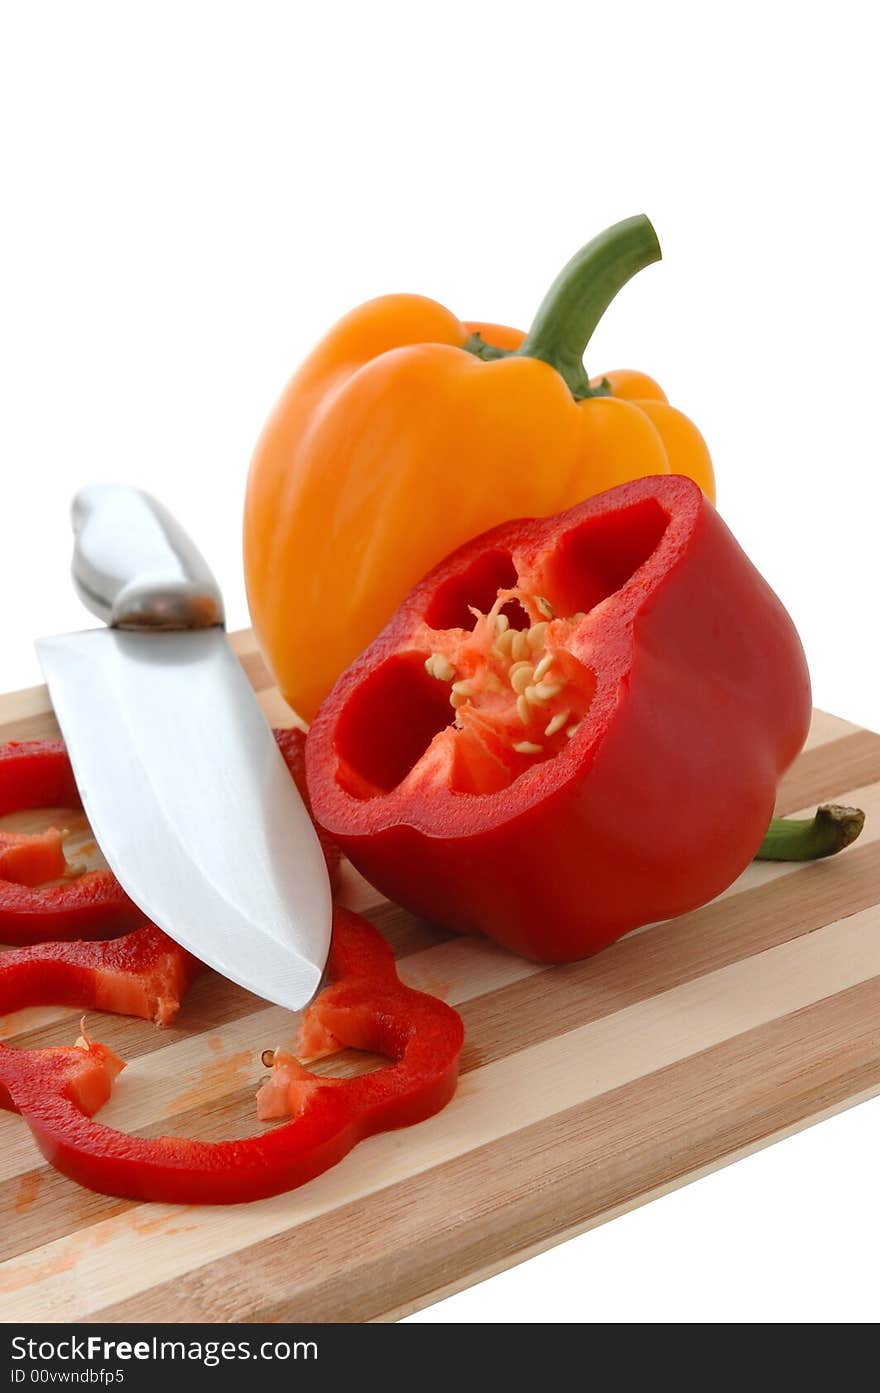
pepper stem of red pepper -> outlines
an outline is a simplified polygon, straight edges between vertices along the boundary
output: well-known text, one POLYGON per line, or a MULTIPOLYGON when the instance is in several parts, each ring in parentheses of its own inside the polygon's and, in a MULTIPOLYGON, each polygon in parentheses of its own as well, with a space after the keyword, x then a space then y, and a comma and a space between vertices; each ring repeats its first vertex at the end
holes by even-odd
POLYGON ((603 389, 591 387, 583 362, 584 353, 597 324, 615 296, 637 272, 661 258, 659 242, 650 220, 644 215, 636 215, 607 228, 579 251, 560 272, 541 304, 525 339, 515 355, 541 359, 559 371, 576 400, 603 393, 603 389))
POLYGON ((864 825, 865 815, 862 810, 839 805, 827 804, 819 807, 812 819, 773 818, 755 859, 777 861, 807 861, 831 856, 842 850, 858 838, 864 825))

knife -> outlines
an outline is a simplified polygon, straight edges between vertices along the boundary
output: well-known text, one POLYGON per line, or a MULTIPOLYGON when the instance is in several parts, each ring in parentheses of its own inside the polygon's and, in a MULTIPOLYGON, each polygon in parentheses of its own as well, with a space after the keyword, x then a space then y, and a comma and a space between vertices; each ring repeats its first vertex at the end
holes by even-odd
POLYGON ((283 1008, 300 1009, 317 991, 330 947, 331 897, 326 866, 315 830, 252 690, 225 636, 222 596, 209 567, 184 531, 161 505, 144 492, 122 485, 96 485, 80 491, 73 502, 73 580, 87 608, 110 627, 42 639, 35 645, 93 834, 109 865, 132 900, 173 939, 228 978, 283 1008))

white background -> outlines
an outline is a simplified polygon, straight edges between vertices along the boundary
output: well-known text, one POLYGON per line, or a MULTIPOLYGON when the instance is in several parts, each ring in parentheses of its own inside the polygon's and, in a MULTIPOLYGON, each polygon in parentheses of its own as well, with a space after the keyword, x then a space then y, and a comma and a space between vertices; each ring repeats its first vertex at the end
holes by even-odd
MULTIPOLYGON (((38 682, 32 638, 89 622, 68 587, 68 497, 81 482, 116 478, 141 483, 162 497, 195 534, 222 582, 232 623, 246 623, 238 536, 244 480, 252 444, 281 385, 313 341, 350 305, 387 290, 421 290, 466 316, 525 325, 551 279, 577 246, 606 224, 640 210, 653 217, 666 257, 626 288, 597 333, 587 361, 591 372, 632 365, 650 372, 704 431, 715 459, 722 513, 789 606, 808 647, 818 705, 880 727, 877 644, 878 371, 877 54, 869 3, 579 4, 407 4, 31 3, 0 6, 0 605, 0 689, 38 682)), ((880 1241, 876 1178, 880 1109, 872 1103, 434 1307, 417 1319, 487 1321, 871 1320, 878 1316, 875 1257, 880 1241)))

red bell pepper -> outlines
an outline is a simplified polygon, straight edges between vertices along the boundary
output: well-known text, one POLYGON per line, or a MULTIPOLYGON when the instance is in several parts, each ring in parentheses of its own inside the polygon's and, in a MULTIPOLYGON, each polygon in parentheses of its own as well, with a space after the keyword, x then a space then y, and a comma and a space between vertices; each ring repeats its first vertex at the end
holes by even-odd
POLYGON ((305 749, 314 814, 361 872, 390 899, 455 931, 487 933, 519 954, 542 961, 565 961, 591 954, 640 924, 677 915, 709 900, 735 879, 759 849, 770 822, 778 781, 803 745, 811 717, 810 684, 803 650, 790 618, 698 487, 682 476, 638 480, 597 496, 556 517, 505 524, 455 551, 413 590, 382 634, 342 676, 318 712, 305 749))
MULTIPOLYGON (((92 1115, 106 1100, 123 1062, 108 1048, 83 1037, 71 1048, 16 1050, 0 1044, 0 1106, 22 1113, 47 1161, 79 1183, 101 1192, 135 1199, 193 1203, 230 1203, 267 1197, 303 1183, 338 1162, 358 1141, 378 1132, 415 1123, 442 1109, 454 1093, 464 1032, 460 1016, 442 1002, 400 983, 391 951, 379 933, 356 914, 336 908, 329 971, 335 982, 308 1007, 302 1023, 302 1052, 312 1055, 347 1046, 384 1054, 394 1062, 374 1072, 344 1079, 312 1075, 280 1050, 272 1055, 277 1078, 260 1091, 259 1112, 264 1118, 294 1113, 287 1123, 251 1139, 213 1143, 174 1137, 143 1138, 122 1133, 95 1121, 92 1115)), ((0 958, 0 1013, 41 1001, 58 1001, 167 1019, 198 965, 150 925, 112 944, 75 943, 9 951, 0 958)))
MULTIPOLYGON (((54 829, 37 836, 0 832, 0 942, 15 944, 39 943, 45 940, 105 939, 141 924, 144 917, 109 869, 94 870, 60 884, 45 886, 40 881, 60 879, 66 872, 61 833, 54 829)), ((81 802, 63 741, 13 742, 0 747, 0 815, 40 807, 82 808, 81 802)), ((308 807, 304 762, 304 732, 295 728, 274 732, 281 753, 308 807)), ((329 837, 318 829, 332 885, 338 880, 340 853, 329 837)))

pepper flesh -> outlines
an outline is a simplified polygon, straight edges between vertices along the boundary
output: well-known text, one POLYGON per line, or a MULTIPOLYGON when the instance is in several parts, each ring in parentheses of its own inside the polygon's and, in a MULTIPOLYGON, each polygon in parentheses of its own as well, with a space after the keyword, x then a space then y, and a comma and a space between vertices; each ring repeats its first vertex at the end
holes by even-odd
POLYGON ((316 717, 306 743, 307 773, 316 817, 373 885, 406 908, 456 931, 486 933, 520 954, 543 961, 564 961, 592 954, 635 926, 677 915, 709 900, 735 879, 758 850, 770 822, 778 780, 803 746, 811 715, 809 678, 801 644, 788 615, 695 483, 679 476, 631 482, 555 517, 504 525, 458 550, 413 590, 383 634, 342 676, 316 717))
POLYGON ((30 1006, 51 1004, 106 1011, 143 1018, 164 1026, 174 1019, 187 989, 203 965, 153 924, 146 922, 137 929, 117 939, 106 941, 51 942, 9 950, 0 957, 0 1015, 30 1006))
POLYGON ((63 847, 64 833, 53 827, 39 834, 27 834, 0 830, 0 880, 9 882, 30 888, 65 876, 69 870, 63 847))
MULTIPOLYGON (((110 869, 93 870, 61 884, 44 885, 40 882, 61 877, 66 869, 61 834, 54 829, 35 835, 0 832, 0 942, 19 945, 54 940, 107 939, 143 923, 143 912, 129 898, 110 869)), ((64 744, 59 739, 28 742, 12 742, 0 747, 0 815, 43 807, 83 807, 64 744)), ((274 730, 277 744, 306 805, 310 809, 304 766, 304 732, 297 728, 274 730)), ((340 853, 326 833, 318 829, 332 887, 339 879, 340 853)))
MULTIPOLYGON (((328 972, 336 981, 309 1006, 303 1020, 304 1037, 320 1038, 327 1047, 349 1046, 386 1055, 394 1062, 371 1073, 341 1080, 301 1072, 298 1091, 286 1084, 282 1111, 295 1114, 280 1127, 245 1140, 210 1143, 179 1137, 133 1137, 97 1123, 91 1115, 106 1101, 122 1062, 110 1049, 84 1038, 71 1049, 16 1050, 0 1044, 0 1106, 20 1112, 47 1161, 72 1179, 103 1193, 135 1199, 187 1203, 233 1203, 263 1198, 298 1186, 335 1164, 360 1140, 383 1130, 411 1125, 442 1109, 455 1091, 463 1033, 461 1018, 448 1005, 400 983, 390 949, 376 929, 351 912, 336 908, 328 972)), ((0 1012, 35 1002, 37 973, 45 972, 43 1001, 59 1000, 108 1009, 128 1009, 139 1001, 141 1016, 153 1006, 156 954, 182 952, 150 926, 151 937, 143 929, 114 945, 70 944, 13 951, 0 958, 0 1012), (101 954, 113 961, 114 989, 108 994, 102 984, 101 954)), ((181 961, 166 983, 171 992, 184 987, 192 965, 181 961)), ((277 1067, 289 1070, 289 1060, 282 1053, 277 1067)))
POLYGON ((645 374, 621 370, 587 381, 582 359, 593 328, 616 292, 639 270, 660 257, 656 235, 647 218, 635 217, 610 228, 575 256, 551 288, 528 335, 503 326, 461 322, 446 308, 423 296, 393 295, 372 301, 346 316, 312 352, 287 387, 256 447, 249 475, 244 520, 245 571, 252 622, 277 683, 289 704, 308 721, 344 667, 373 640, 415 583, 454 548, 508 518, 551 515, 611 486, 644 475, 689 474, 714 498, 712 466, 705 443, 695 425, 668 403, 660 387, 645 374))

